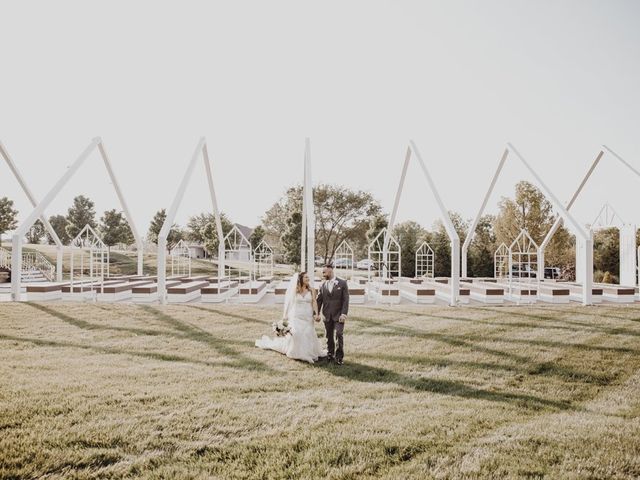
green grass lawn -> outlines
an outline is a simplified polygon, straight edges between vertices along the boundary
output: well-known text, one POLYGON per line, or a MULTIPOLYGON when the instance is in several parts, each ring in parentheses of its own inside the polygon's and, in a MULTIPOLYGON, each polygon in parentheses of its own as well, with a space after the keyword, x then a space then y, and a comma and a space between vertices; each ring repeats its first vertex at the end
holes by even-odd
POLYGON ((220 306, 149 306, 55 303, 45 304, 0 304, 0 478, 336 478, 640 478, 640 307, 416 308, 353 308, 346 329, 346 365, 307 365, 252 346, 255 339, 267 332, 281 311, 276 307, 220 306))

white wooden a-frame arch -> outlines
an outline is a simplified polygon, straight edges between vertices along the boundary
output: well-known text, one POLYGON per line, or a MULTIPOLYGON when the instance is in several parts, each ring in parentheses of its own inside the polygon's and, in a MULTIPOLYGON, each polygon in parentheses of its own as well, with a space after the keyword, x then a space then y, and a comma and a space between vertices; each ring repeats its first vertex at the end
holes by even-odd
POLYGON ((496 250, 494 254, 494 278, 507 278, 509 274, 509 249, 503 241, 496 250))
POLYGON ((171 264, 171 276, 191 276, 191 259, 190 250, 186 242, 182 239, 170 250, 171 264))
POLYGON ((90 225, 87 224, 70 243, 70 283, 72 288, 76 280, 75 271, 77 265, 75 261, 76 251, 79 250, 79 255, 80 287, 81 291, 87 286, 90 290, 92 286, 85 283, 87 280, 91 282, 99 280, 101 284, 101 293, 103 293, 104 283, 104 278, 109 277, 109 249, 101 238, 90 225), (85 264, 85 256, 87 256, 87 261, 85 264), (88 271, 88 277, 84 274, 88 271))
POLYGON ((311 167, 310 139, 306 137, 305 142, 304 165, 304 176, 302 202, 303 200, 302 217, 301 252, 301 256, 300 269, 304 270, 306 264, 306 269, 312 282, 315 277, 315 217, 313 195, 313 189, 311 167))
POLYGON ((538 275, 538 252, 539 248, 537 244, 530 235, 526 229, 522 229, 518 235, 509 246, 509 282, 514 281, 514 277, 519 281, 529 282, 533 278, 539 280, 538 275))
MULTIPOLYGON (((35 198, 13 160, 0 140, 0 156, 2 156, 31 204, 35 208, 38 202, 35 199, 35 198)), ((61 282, 62 278, 63 255, 64 247, 57 234, 49 222, 46 215, 43 213, 39 218, 55 243, 57 256, 56 261, 56 280, 61 282)))
POLYGON ((390 233, 387 227, 384 227, 370 243, 368 247, 368 258, 369 262, 368 269, 368 281, 372 281, 372 269, 377 277, 388 279, 399 277, 401 273, 401 246, 394 236, 390 233))
MULTIPOLYGON (((614 228, 618 229, 619 235, 619 279, 620 285, 624 285, 631 286, 636 284, 637 266, 636 233, 636 225, 625 222, 613 207, 607 202, 603 206, 589 227, 591 235, 597 231, 609 228, 614 228)), ((576 279, 582 279, 585 273, 581 271, 576 271, 576 279)))
MULTIPOLYGON (((436 187, 434 182, 418 149, 413 140, 410 140, 408 145, 392 212, 390 218, 388 228, 389 232, 393 231, 395 223, 400 200, 403 190, 409 163, 414 154, 422 170, 429 189, 438 206, 440 212, 440 216, 451 243, 451 295, 449 303, 453 306, 457 304, 459 293, 459 286, 460 270, 459 266, 460 250, 460 242, 459 237, 454 227, 453 223, 436 187)), ((385 248, 389 242, 385 239, 385 248)))
POLYGON ((355 258, 353 249, 345 238, 339 245, 336 249, 334 253, 333 263, 335 269, 341 269, 345 271, 353 270, 354 266, 354 262, 355 258))
MULTIPOLYGON (((224 249, 228 260, 234 260, 239 262, 243 262, 249 265, 253 265, 253 250, 250 242, 236 224, 232 228, 223 239, 224 249)), ((228 273, 224 276, 232 277, 233 271, 238 271, 238 278, 241 277, 239 268, 229 266, 228 273)), ((248 269, 250 280, 253 280, 252 276, 254 275, 253 267, 246 268, 248 269)))
POLYGON ((593 243, 590 235, 575 219, 562 204, 548 187, 537 173, 511 143, 508 142, 484 198, 480 208, 469 230, 469 232, 462 247, 462 275, 466 278, 467 272, 468 248, 474 236, 478 223, 486 208, 488 202, 494 189, 495 185, 510 154, 523 164, 523 165, 535 179, 559 213, 561 218, 563 218, 576 237, 576 242, 582 241, 589 247, 585 249, 580 261, 583 263, 585 272, 591 272, 591 275, 587 275, 582 285, 583 290, 582 295, 582 300, 584 305, 589 305, 592 303, 593 265, 593 243))
MULTIPOLYGON (((121 207, 132 231, 137 247, 137 266, 138 274, 142 275, 143 265, 143 243, 130 213, 129 209, 114 172, 101 137, 95 137, 73 164, 69 167, 58 181, 15 232, 12 238, 12 271, 21 272, 22 252, 22 239, 38 218, 43 217, 45 210, 56 197, 62 189, 84 163, 93 151, 97 148, 106 168, 109 178, 118 198, 121 207)), ((20 297, 21 280, 20 275, 12 275, 11 289, 13 301, 18 301, 20 297)))
POLYGON ((424 277, 429 278, 434 278, 434 265, 435 255, 433 250, 429 244, 425 241, 423 241, 416 251, 415 258, 415 277, 418 278, 424 277))
POLYGON ((219 241, 218 250, 218 277, 224 276, 224 263, 225 255, 224 250, 223 231, 215 193, 212 171, 207 148, 206 137, 201 137, 197 145, 181 181, 173 201, 168 211, 162 227, 158 235, 157 246, 157 269, 158 285, 157 289, 160 302, 164 305, 167 301, 166 294, 166 271, 167 237, 174 222, 177 211, 181 203, 197 162, 202 157, 207 178, 211 202, 216 224, 216 229, 219 241))
MULTIPOLYGON (((640 261, 635 253, 635 226, 631 234, 631 227, 620 228, 621 244, 620 258, 621 262, 620 269, 620 280, 621 284, 636 285, 636 275, 638 263, 640 261), (633 243, 633 249, 628 247, 633 243), (633 241, 630 239, 633 235, 633 241)), ((583 177, 578 187, 567 204, 566 211, 570 210, 594 172, 604 155, 607 153, 622 164, 640 179, 640 171, 634 167, 628 162, 604 144, 601 149, 583 177)), ((546 248, 562 222, 562 218, 558 217, 540 245, 540 255, 539 259, 540 267, 544 272, 544 253, 546 248)), ((583 270, 582 267, 578 267, 578 256, 581 255, 583 250, 587 250, 584 246, 576 242, 576 276, 580 275, 583 270)))
POLYGON ((258 279, 264 277, 273 277, 274 269, 274 255, 272 247, 263 239, 254 250, 254 262, 255 278, 258 279))

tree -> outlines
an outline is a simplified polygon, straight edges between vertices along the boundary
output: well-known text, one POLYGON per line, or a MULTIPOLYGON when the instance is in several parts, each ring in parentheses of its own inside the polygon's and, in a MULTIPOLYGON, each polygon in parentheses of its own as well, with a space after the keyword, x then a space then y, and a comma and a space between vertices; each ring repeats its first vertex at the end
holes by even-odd
MULTIPOLYGON (((536 243, 540 245, 557 218, 554 214, 552 205, 538 188, 526 181, 520 181, 516 186, 514 199, 503 197, 499 204, 500 210, 495 222, 496 244, 504 243, 509 246, 522 229, 526 230, 536 243)), ((562 225, 554 235, 545 252, 545 263, 551 265, 559 267, 564 272, 571 272, 575 271, 574 241, 569 231, 562 225)))
POLYGON ((14 230, 17 226, 17 219, 18 211, 13 208, 14 202, 6 197, 2 197, 0 200, 0 245, 2 235, 8 231, 14 230))
POLYGON ((253 249, 257 248, 264 238, 265 234, 265 232, 264 228, 260 225, 259 225, 254 228, 254 229, 249 239, 253 249))
MULTIPOLYGON (((336 249, 343 240, 347 240, 357 252, 366 249, 366 234, 371 217, 380 214, 381 210, 380 204, 367 192, 351 190, 343 186, 320 185, 314 188, 313 195, 314 201, 316 250, 327 262, 333 258, 336 249)), ((295 246, 297 236, 299 242, 301 233, 295 233, 292 229, 294 225, 300 224, 302 212, 302 187, 296 186, 288 189, 285 195, 266 212, 262 219, 262 225, 265 231, 265 237, 272 246, 280 246, 285 252, 285 257, 300 258, 299 245, 295 246)))
POLYGON ((508 247, 518 235, 522 229, 526 230, 536 243, 540 244, 555 221, 552 205, 536 186, 526 181, 521 181, 516 184, 514 199, 503 197, 499 203, 499 212, 495 222, 495 230, 498 244, 504 242, 508 247))
POLYGON ((594 235, 594 270, 604 272, 605 276, 608 272, 611 281, 606 283, 615 283, 619 277, 619 230, 614 227, 609 228, 596 231, 594 235))
POLYGON ((66 221, 67 219, 66 232, 70 239, 74 239, 86 225, 88 225, 95 229, 96 227, 94 204, 90 199, 82 195, 79 195, 74 198, 72 206, 68 210, 66 221))
POLYGON ((475 235, 469 246, 468 253, 467 274, 471 277, 493 277, 494 273, 494 254, 497 248, 495 232, 493 226, 495 219, 494 215, 484 215, 479 220, 475 231, 475 235))
POLYGON ((401 270, 400 275, 406 277, 414 277, 416 273, 415 257, 417 248, 422 242, 425 237, 426 232, 417 222, 411 221, 406 221, 396 225, 393 230, 393 234, 400 245, 401 251, 401 270))
POLYGON ((29 230, 26 235, 27 242, 31 244, 38 244, 42 239, 45 235, 46 231, 43 223, 38 219, 32 226, 29 230))
MULTIPOLYGON (((201 214, 190 217, 187 224, 186 237, 189 241, 196 242, 203 245, 209 255, 217 255, 219 242, 215 220, 215 216, 211 213, 202 212, 201 214)), ((226 215, 221 211, 220 216, 223 233, 224 236, 233 228, 233 224, 226 215)))
MULTIPOLYGON (((434 225, 434 231, 427 235, 427 241, 431 246, 434 252, 434 277, 444 276, 448 277, 451 273, 451 242, 449 236, 445 227, 441 220, 437 220, 434 225)), ((461 245, 464 241, 469 227, 468 222, 463 219, 461 215, 455 212, 448 212, 454 227, 460 239, 461 245)))
POLYGON ((300 265, 301 261, 301 242, 302 220, 302 213, 293 211, 290 214, 286 221, 284 232, 281 239, 286 263, 287 262, 296 265, 300 265))
MULTIPOLYGON (((150 242, 157 244, 159 234, 166 219, 166 210, 163 208, 156 212, 152 220, 148 231, 147 238, 150 242)), ((169 248, 180 241, 185 236, 177 224, 173 224, 167 237, 167 247, 169 248)))
MULTIPOLYGON (((58 236, 60 240, 63 245, 68 245, 71 239, 67 233, 66 227, 67 225, 67 220, 65 216, 61 215, 54 215, 49 218, 49 222, 55 232, 58 236)), ((47 238, 47 242, 52 245, 56 243, 50 233, 47 230, 46 234, 47 238)))
POLYGON ((103 212, 104 213, 100 220, 101 223, 99 228, 102 239, 109 248, 117 244, 121 243, 129 245, 135 241, 132 231, 128 222, 122 213, 114 209, 103 212))

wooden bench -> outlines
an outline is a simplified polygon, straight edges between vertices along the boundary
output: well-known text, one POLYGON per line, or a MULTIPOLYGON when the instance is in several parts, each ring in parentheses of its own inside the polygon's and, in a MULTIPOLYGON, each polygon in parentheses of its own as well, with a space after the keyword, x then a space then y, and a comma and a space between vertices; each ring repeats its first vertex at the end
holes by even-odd
POLYGON ((186 303, 200 298, 202 288, 209 286, 209 282, 205 281, 194 281, 190 282, 182 282, 178 285, 167 288, 167 303, 186 303))
MULTIPOLYGON (((438 278, 434 279, 424 279, 422 284, 426 286, 431 286, 436 292, 436 296, 449 303, 451 298, 451 286, 449 283, 448 278, 438 278)), ((470 291, 468 287, 459 286, 458 302, 462 304, 468 304, 470 300, 470 291)))
MULTIPOLYGON (((568 282, 564 281, 558 282, 556 280, 546 279, 540 285, 548 285, 557 286, 569 290, 569 298, 571 301, 582 302, 583 298, 583 284, 576 282, 568 282)), ((592 286, 592 303, 602 303, 603 291, 602 287, 592 286)))
POLYGON ((225 301, 238 293, 238 281, 227 281, 223 282, 209 283, 209 285, 201 289, 201 302, 208 302, 217 303, 225 301))
POLYGON ((352 304, 364 304, 366 301, 366 290, 364 285, 359 284, 355 284, 350 281, 347 282, 349 294, 350 302, 352 304))
POLYGON ((498 287, 504 288, 506 298, 511 301, 514 301, 520 303, 535 303, 538 297, 538 293, 537 286, 528 284, 524 284, 517 282, 513 282, 510 286, 507 280, 501 279, 494 279, 496 282, 483 282, 483 283, 497 286, 498 287))
POLYGON ((368 285, 368 293, 369 297, 374 299, 377 302, 392 304, 396 304, 400 303, 400 292, 397 283, 390 279, 375 278, 368 285))
POLYGON ((35 284, 30 284, 26 286, 27 297, 28 301, 45 301, 58 300, 62 299, 62 287, 69 284, 64 282, 40 282, 35 284))
POLYGON ((266 283, 258 281, 248 281, 250 282, 241 283, 239 286, 238 295, 231 300, 241 303, 257 303, 264 297, 267 292, 267 288, 266 283))
POLYGON ((98 301, 115 302, 132 298, 134 288, 152 284, 155 283, 151 280, 141 280, 139 281, 129 281, 113 284, 106 285, 102 288, 98 287, 93 287, 96 291, 98 301))
POLYGON ((618 303, 634 303, 636 298, 636 291, 635 287, 621 286, 617 285, 603 284, 597 284, 597 286, 603 290, 603 299, 611 302, 618 303))
POLYGON ((407 281, 402 281, 398 284, 401 297, 405 298, 415 303, 422 304, 431 304, 435 302, 436 294, 434 286, 424 285, 421 279, 408 279, 407 281), (420 280, 419 284, 415 281, 420 280))
POLYGON ((476 282, 472 283, 466 282, 460 282, 460 286, 469 289, 471 297, 472 298, 483 303, 490 304, 500 304, 504 303, 505 289, 493 284, 489 284, 482 282, 476 282))
MULTIPOLYGON (((152 283, 147 284, 134 286, 131 290, 132 294, 132 301, 135 303, 150 303, 158 300, 157 283, 152 283)), ((178 280, 171 281, 167 281, 166 288, 174 287, 182 283, 178 280)))

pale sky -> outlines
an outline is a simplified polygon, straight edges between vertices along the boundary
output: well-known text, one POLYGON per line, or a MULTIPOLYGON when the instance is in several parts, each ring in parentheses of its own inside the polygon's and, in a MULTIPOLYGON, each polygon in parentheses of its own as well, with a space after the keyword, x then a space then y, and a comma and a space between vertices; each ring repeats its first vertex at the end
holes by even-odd
MULTIPOLYGON (((511 141, 531 163, 563 202, 567 200, 603 142, 640 169, 640 1, 586 1, 292 1, 165 2, 151 1, 0 1, 0 136, 38 198, 42 198, 95 135, 103 138, 141 234, 157 209, 169 206, 200 135, 208 138, 220 208, 235 221, 252 226, 291 184, 302 181, 304 137, 311 137, 314 182, 337 183, 372 192, 388 212, 391 208, 407 143, 413 137, 432 172, 447 207, 469 218, 474 217, 506 142, 511 141)), ((638 204, 640 181, 607 156, 574 211, 579 222, 590 223, 607 200, 627 222, 640 223, 638 204)), ((118 204, 95 153, 46 213, 65 213, 74 195, 85 194, 95 201, 98 214, 118 204)), ((412 165, 398 220, 413 219, 429 227, 439 215, 417 165, 412 165)), ((210 209, 203 168, 197 169, 177 218, 183 226, 188 216, 210 209)), ((0 166, 0 195, 14 199, 24 220, 31 208, 3 162, 0 166)), ((515 181, 529 178, 521 164, 508 164, 488 208, 495 212, 500 195, 512 194, 515 181)))

